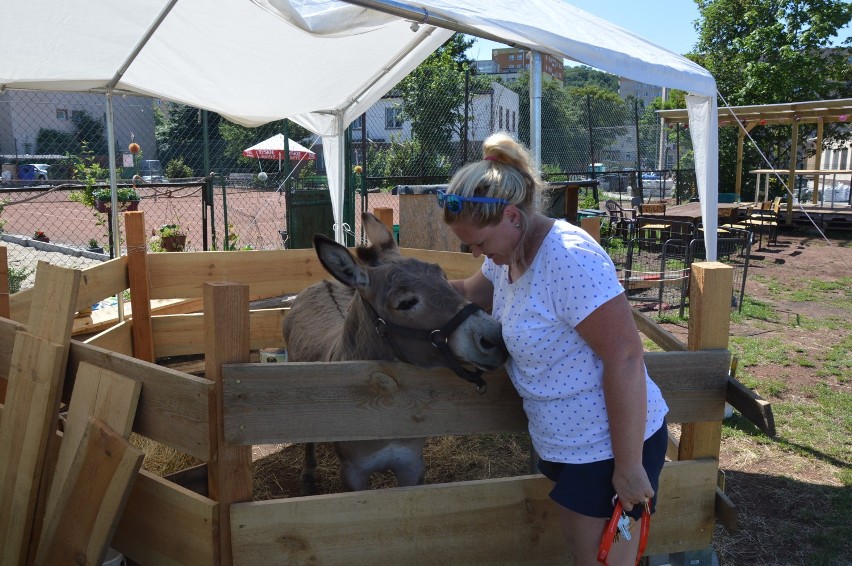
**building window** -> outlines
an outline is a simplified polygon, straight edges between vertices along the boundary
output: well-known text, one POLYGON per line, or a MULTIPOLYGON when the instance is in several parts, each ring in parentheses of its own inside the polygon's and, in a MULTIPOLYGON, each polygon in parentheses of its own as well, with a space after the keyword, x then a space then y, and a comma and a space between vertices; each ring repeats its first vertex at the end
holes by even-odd
POLYGON ((516 114, 514 110, 512 113, 512 131, 514 132, 518 131, 516 129, 516 114))
POLYGON ((71 113, 71 119, 74 120, 82 119, 84 116, 85 112, 81 110, 72 110, 71 113))
POLYGON ((386 107, 385 110, 385 129, 401 129, 403 125, 403 120, 401 114, 401 109, 396 107, 386 107))
POLYGON ((499 122, 499 129, 503 129, 503 116, 502 107, 498 107, 497 111, 499 122))
POLYGON ((509 57, 509 61, 513 61, 515 60, 515 56, 514 54, 510 54, 509 57))
POLYGON ((506 129, 508 130, 510 127, 510 110, 507 108, 505 111, 505 115, 506 129))
POLYGON ((56 118, 59 120, 68 120, 69 118, 68 110, 66 109, 56 109, 56 118))

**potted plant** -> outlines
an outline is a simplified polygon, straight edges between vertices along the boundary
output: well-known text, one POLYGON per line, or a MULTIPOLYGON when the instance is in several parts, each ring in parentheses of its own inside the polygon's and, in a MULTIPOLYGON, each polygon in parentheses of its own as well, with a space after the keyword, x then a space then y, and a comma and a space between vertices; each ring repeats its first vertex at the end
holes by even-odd
MULTIPOLYGON (((117 199, 120 212, 137 210, 139 204, 140 198, 136 190, 131 187, 121 187, 116 190, 117 199)), ((111 205, 111 192, 110 188, 103 188, 94 192, 94 198, 95 208, 100 212, 108 212, 111 205)))
POLYGON ((104 247, 100 246, 95 238, 91 238, 88 243, 88 248, 86 249, 90 252, 102 254, 104 253, 104 247))
POLYGON ((158 230, 161 248, 166 251, 184 251, 186 240, 186 234, 180 226, 179 224, 169 224, 161 226, 158 230))
POLYGON ((37 230, 34 234, 33 239, 37 241, 46 242, 50 242, 50 240, 43 231, 39 230, 37 230))

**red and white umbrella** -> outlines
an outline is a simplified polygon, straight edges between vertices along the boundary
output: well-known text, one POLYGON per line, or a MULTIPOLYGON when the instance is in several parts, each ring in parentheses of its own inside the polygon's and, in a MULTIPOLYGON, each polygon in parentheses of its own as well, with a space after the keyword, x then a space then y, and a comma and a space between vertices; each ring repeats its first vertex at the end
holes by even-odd
MULTIPOLYGON (((261 159, 274 159, 279 161, 283 160, 285 156, 284 149, 284 134, 278 134, 242 151, 243 156, 261 159)), ((315 159, 315 152, 288 138, 289 154, 291 161, 311 160, 315 159)))

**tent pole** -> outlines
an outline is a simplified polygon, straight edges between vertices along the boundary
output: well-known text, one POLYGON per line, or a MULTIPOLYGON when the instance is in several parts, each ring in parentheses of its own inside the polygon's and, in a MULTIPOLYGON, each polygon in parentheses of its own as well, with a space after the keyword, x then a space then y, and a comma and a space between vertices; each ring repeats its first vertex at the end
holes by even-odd
MULTIPOLYGON (((106 93, 106 106, 107 138, 109 165, 110 193, 110 209, 109 218, 110 224, 109 228, 112 238, 110 242, 111 251, 110 255, 114 258, 120 257, 121 253, 120 246, 119 219, 116 173, 116 144, 114 126, 113 88, 109 88, 106 93)), ((117 297, 118 321, 124 321, 123 297, 120 292, 117 297)))

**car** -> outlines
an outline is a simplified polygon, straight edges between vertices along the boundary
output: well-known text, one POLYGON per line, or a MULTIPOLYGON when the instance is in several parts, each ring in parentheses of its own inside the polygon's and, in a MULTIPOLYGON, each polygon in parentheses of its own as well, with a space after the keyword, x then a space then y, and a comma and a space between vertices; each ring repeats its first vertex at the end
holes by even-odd
POLYGON ((164 176, 163 169, 160 161, 156 159, 144 160, 140 162, 139 173, 145 183, 158 183, 167 182, 164 176))
POLYGON ((25 181, 33 181, 48 180, 49 172, 50 165, 46 164, 37 163, 35 164, 22 164, 18 166, 18 179, 25 181))

